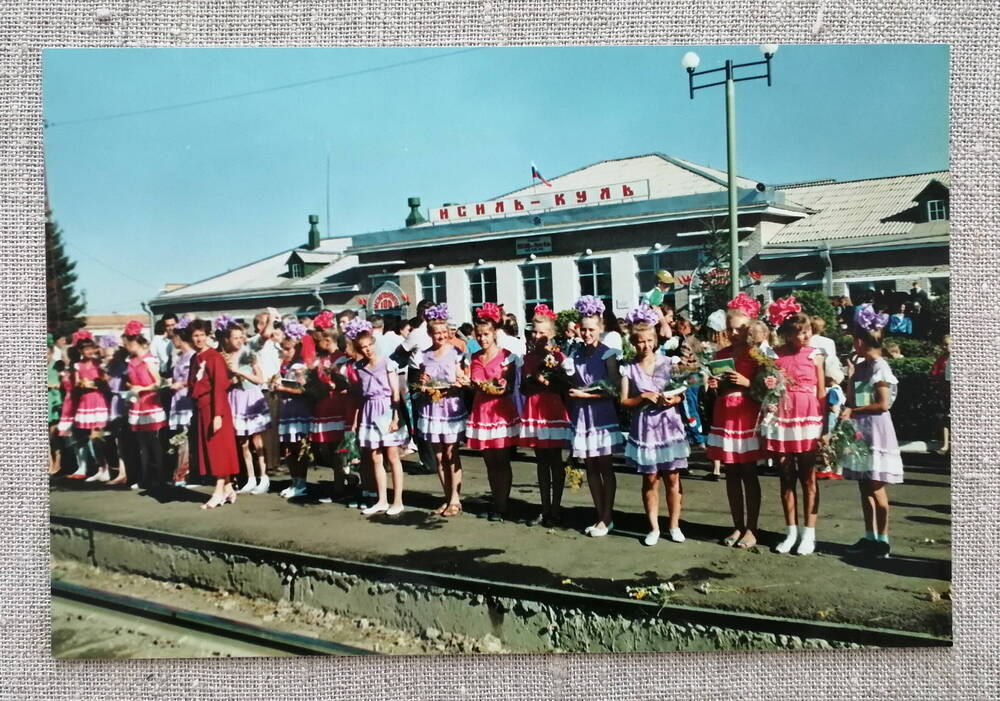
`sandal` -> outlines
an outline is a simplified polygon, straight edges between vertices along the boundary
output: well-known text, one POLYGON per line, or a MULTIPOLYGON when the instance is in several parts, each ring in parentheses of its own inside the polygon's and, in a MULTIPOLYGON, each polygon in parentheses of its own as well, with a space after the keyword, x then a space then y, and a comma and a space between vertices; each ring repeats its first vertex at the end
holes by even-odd
POLYGON ((226 496, 213 495, 208 502, 202 504, 200 508, 203 509, 213 509, 220 506, 226 502, 226 496))
POLYGON ((719 543, 727 547, 731 547, 735 546, 741 537, 741 533, 737 532, 721 540, 719 543))
POLYGON ((753 542, 749 542, 745 541, 743 536, 737 541, 735 546, 736 548, 746 550, 754 547, 758 544, 755 536, 750 536, 753 538, 753 542))
POLYGON ((455 517, 460 515, 463 511, 461 504, 448 504, 444 510, 441 514, 445 517, 455 517))
POLYGON ((446 503, 434 510, 433 513, 436 515, 443 515, 441 516, 448 515, 444 512, 448 511, 451 505, 446 503))

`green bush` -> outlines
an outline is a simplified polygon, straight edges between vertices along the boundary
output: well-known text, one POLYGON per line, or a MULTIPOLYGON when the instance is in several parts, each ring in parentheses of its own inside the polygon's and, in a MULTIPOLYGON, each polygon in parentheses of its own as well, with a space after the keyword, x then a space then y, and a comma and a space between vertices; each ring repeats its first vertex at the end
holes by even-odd
POLYGON ((927 309, 927 330, 930 340, 935 343, 940 343, 943 336, 950 333, 950 302, 949 295, 942 295, 928 302, 927 309))
POLYGON ((846 355, 852 353, 853 349, 853 337, 848 334, 842 334, 834 337, 836 348, 838 355, 846 355))
POLYGON ((888 336, 884 339, 883 344, 891 342, 895 342, 899 347, 904 358, 935 358, 941 353, 941 348, 928 341, 915 339, 903 336, 888 336))
POLYGON ((569 309, 558 312, 555 323, 558 336, 565 336, 566 330, 569 323, 579 323, 581 318, 580 313, 575 309, 569 309))
POLYGON ((891 409, 891 413, 896 431, 900 440, 929 440, 939 438, 947 409, 946 398, 942 396, 942 386, 930 379, 930 370, 936 359, 929 357, 907 357, 899 359, 887 359, 899 383, 897 397, 891 409))
POLYGON ((833 334, 839 327, 836 311, 826 294, 820 290, 796 290, 791 293, 802 307, 802 311, 810 316, 820 316, 826 323, 826 334, 833 334))

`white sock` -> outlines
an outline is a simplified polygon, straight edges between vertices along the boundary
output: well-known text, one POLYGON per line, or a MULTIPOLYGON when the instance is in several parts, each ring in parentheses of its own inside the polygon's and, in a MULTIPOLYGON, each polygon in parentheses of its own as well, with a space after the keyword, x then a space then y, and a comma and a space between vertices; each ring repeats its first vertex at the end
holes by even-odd
POLYGON ((786 538, 776 546, 776 551, 780 553, 789 553, 794 545, 798 535, 798 529, 796 525, 788 525, 786 528, 786 538))
POLYGON ((802 530, 802 536, 797 549, 796 548, 796 553, 800 555, 808 555, 813 553, 815 549, 815 528, 804 527, 802 530))
POLYGON ((669 528, 669 534, 670 540, 674 542, 680 543, 685 541, 685 538, 680 528, 669 528))
POLYGON ((803 527, 801 530, 801 539, 815 541, 815 527, 803 527))

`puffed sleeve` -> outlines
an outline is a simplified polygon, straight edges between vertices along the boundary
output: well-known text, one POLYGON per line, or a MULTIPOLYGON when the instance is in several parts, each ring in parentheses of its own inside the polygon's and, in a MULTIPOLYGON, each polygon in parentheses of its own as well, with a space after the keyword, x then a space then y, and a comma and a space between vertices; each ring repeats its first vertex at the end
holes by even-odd
POLYGON ((871 382, 873 385, 880 382, 884 382, 893 386, 898 385, 898 381, 887 361, 883 358, 879 358, 876 362, 873 371, 871 382))
POLYGON ((601 361, 605 361, 609 358, 614 357, 619 360, 621 360, 623 354, 621 348, 613 348, 609 347, 602 355, 601 361))

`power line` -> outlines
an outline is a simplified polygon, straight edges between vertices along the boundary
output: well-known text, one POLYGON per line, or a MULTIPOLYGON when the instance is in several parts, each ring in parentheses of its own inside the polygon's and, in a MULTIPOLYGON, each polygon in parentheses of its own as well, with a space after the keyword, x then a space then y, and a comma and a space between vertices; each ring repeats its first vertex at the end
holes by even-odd
POLYGON ((113 272, 123 277, 146 287, 153 288, 158 288, 158 286, 152 284, 147 280, 145 281, 135 278, 88 253, 69 241, 65 243, 87 258, 95 262, 113 272))
POLYGON ((46 128, 104 121, 127 117, 161 112, 220 102, 277 91, 290 89, 383 71, 414 64, 453 56, 478 50, 480 47, 471 47, 455 51, 407 60, 395 63, 304 81, 275 86, 188 102, 98 116, 53 122, 45 119, 44 126, 46 128))

